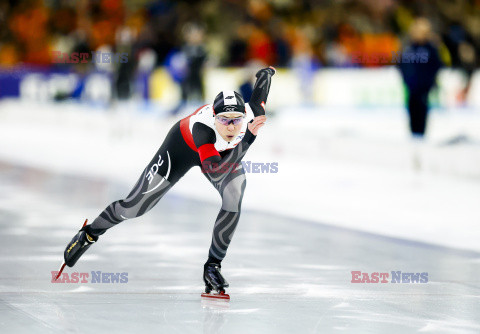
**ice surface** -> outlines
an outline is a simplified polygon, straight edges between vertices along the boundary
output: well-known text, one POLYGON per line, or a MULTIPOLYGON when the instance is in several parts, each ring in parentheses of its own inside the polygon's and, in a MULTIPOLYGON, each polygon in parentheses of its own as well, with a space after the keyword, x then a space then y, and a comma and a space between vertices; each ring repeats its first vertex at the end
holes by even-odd
MULTIPOLYGON (((251 173, 247 175, 248 184, 242 205, 246 209, 250 209, 383 235, 457 248, 480 251, 480 206, 478 202, 480 195, 480 113, 470 110, 456 110, 431 113, 427 143, 421 148, 422 168, 418 173, 412 169, 412 147, 409 141, 405 113, 400 110, 329 110, 296 108, 279 111, 277 117, 271 117, 244 159, 254 162, 278 162, 278 173, 251 173)), ((177 119, 164 119, 154 114, 140 113, 133 104, 123 104, 106 112, 87 105, 68 104, 39 104, 2 101, 0 105, 0 161, 7 161, 69 175, 80 175, 118 182, 130 189, 157 150, 169 128, 177 119)), ((219 200, 218 194, 201 174, 198 168, 194 168, 170 191, 176 195, 217 204, 219 200)), ((70 188, 73 192, 82 181, 78 181, 70 188)), ((180 219, 189 219, 184 214, 180 219)))
POLYGON ((186 198, 169 192, 151 212, 139 218, 127 221, 108 231, 82 258, 74 268, 65 268, 66 273, 100 271, 106 273, 128 273, 128 283, 51 283, 51 272, 59 267, 65 245, 87 217, 93 219, 108 203, 123 196, 129 189, 123 184, 92 178, 53 173, 4 163, 0 167, 0 320, 2 333, 82 333, 86 332, 113 333, 150 332, 167 333, 329 333, 336 332, 371 333, 480 333, 480 254, 473 252, 462 251, 380 236, 282 216, 245 209, 221 270, 230 283, 230 303, 201 301, 203 264, 207 255, 213 225, 219 206, 186 198), (428 272, 429 283, 353 284, 351 273, 354 269, 369 273, 394 271, 413 272, 428 272))

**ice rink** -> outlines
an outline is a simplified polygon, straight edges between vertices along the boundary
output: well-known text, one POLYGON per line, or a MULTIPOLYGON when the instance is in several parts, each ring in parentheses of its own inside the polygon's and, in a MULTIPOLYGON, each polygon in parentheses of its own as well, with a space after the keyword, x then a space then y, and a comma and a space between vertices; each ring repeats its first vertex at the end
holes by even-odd
POLYGON ((239 0, 180 1, 160 0, 0 0, 0 334, 92 333, 97 334, 189 333, 218 334, 314 334, 321 333, 384 334, 480 334, 480 0, 399 1, 239 0), (205 294, 205 283, 227 291, 223 300, 205 294), (88 234, 106 232, 86 248, 83 228, 89 221, 88 234), (221 273, 229 285, 223 283, 209 254, 221 260, 221 273))
POLYGON ((124 333, 139 331, 166 333, 408 333, 480 333, 480 230, 479 133, 479 113, 465 111, 432 113, 429 140, 422 149, 422 169, 416 171, 411 168, 412 148, 408 140, 403 110, 361 110, 343 111, 287 109, 271 118, 245 159, 252 162, 278 162, 278 173, 248 173, 242 216, 221 270, 229 282, 230 303, 201 301, 203 289, 202 273, 221 199, 199 170, 192 169, 148 214, 110 229, 73 268, 66 268, 64 273, 88 276, 83 282, 51 283, 52 273, 60 267, 65 246, 86 219, 92 220, 110 203, 125 196, 175 120, 163 118, 151 112, 124 107, 110 110, 98 110, 75 104, 38 104, 4 101, 0 106, 0 333, 79 333, 89 331, 124 333), (352 271, 388 273, 387 283, 352 283, 352 271), (393 283, 393 272, 427 274, 428 283, 393 283), (109 277, 124 275, 128 282, 94 282, 93 276, 102 274, 109 277))
POLYGON ((203 287, 201 276, 210 241, 212 225, 218 209, 217 205, 184 198, 172 193, 167 194, 152 211, 142 217, 125 222, 106 233, 73 268, 66 268, 65 273, 100 271, 104 273, 128 273, 128 283, 91 283, 91 274, 87 283, 51 283, 51 272, 59 267, 65 245, 87 217, 92 219, 112 200, 122 197, 130 189, 116 183, 97 178, 54 173, 2 163, 0 167, 0 294, 0 320, 2 333, 78 333, 90 331, 119 333, 128 332, 189 333, 328 333, 337 332, 372 333, 410 333, 414 332, 447 333, 480 333, 480 256, 477 252, 462 251, 382 236, 249 210, 245 210, 223 266, 223 272, 230 284, 231 302, 203 302, 200 297, 203 287), (351 271, 428 273, 428 283, 352 283, 351 271))

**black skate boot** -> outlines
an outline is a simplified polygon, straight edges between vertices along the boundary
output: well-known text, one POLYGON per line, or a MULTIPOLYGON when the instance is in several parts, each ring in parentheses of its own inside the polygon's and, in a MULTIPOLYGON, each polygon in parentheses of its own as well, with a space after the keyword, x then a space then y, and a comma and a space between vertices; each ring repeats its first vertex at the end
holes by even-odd
POLYGON ((204 273, 203 277, 205 284, 205 293, 201 295, 204 297, 222 299, 230 299, 229 295, 225 293, 225 288, 229 287, 228 283, 222 275, 221 272, 221 266, 219 263, 207 262, 204 266, 204 273), (214 292, 211 291, 214 290, 214 292))
POLYGON ((84 225, 79 231, 72 239, 65 249, 64 256, 65 262, 68 267, 73 267, 78 260, 89 247, 98 240, 98 237, 94 237, 89 235, 86 231, 88 226, 84 225))
POLYGON ((92 236, 87 233, 88 226, 86 225, 88 220, 85 221, 82 227, 79 231, 72 239, 67 246, 64 252, 64 262, 59 271, 56 277, 56 280, 60 276, 65 266, 73 267, 78 260, 89 247, 98 240, 98 237, 92 236))

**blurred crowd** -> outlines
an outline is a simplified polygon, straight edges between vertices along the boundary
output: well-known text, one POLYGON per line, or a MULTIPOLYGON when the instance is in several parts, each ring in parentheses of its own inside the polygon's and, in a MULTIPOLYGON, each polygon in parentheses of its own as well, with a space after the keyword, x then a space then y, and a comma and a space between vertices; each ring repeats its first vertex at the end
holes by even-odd
POLYGON ((189 37, 185 30, 198 32, 195 43, 202 46, 201 52, 208 55, 208 61, 217 66, 242 66, 254 61, 286 68, 305 61, 313 67, 382 66, 377 62, 352 62, 352 54, 388 53, 401 50, 409 29, 415 18, 421 16, 428 19, 432 26, 432 40, 436 45, 443 63, 468 70, 478 67, 480 60, 480 0, 214 0, 181 1, 157 0, 1 0, 0 5, 0 66, 10 66, 21 63, 40 65, 52 65, 52 51, 70 52, 89 52, 99 50, 130 53, 130 59, 141 60, 141 55, 147 55, 145 62, 161 65, 168 61, 173 51, 183 48, 189 37))

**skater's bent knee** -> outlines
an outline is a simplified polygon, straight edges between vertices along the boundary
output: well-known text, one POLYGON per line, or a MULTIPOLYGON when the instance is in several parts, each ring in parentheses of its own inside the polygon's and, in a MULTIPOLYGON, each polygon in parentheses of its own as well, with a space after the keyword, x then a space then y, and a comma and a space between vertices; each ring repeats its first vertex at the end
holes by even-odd
POLYGON ((120 219, 123 220, 134 218, 138 216, 135 211, 135 207, 128 208, 121 205, 121 203, 117 203, 114 207, 116 216, 120 219))
POLYGON ((222 209, 226 211, 235 212, 239 212, 241 203, 243 197, 244 191, 246 184, 246 178, 238 178, 231 181, 225 188, 222 194, 222 209))

